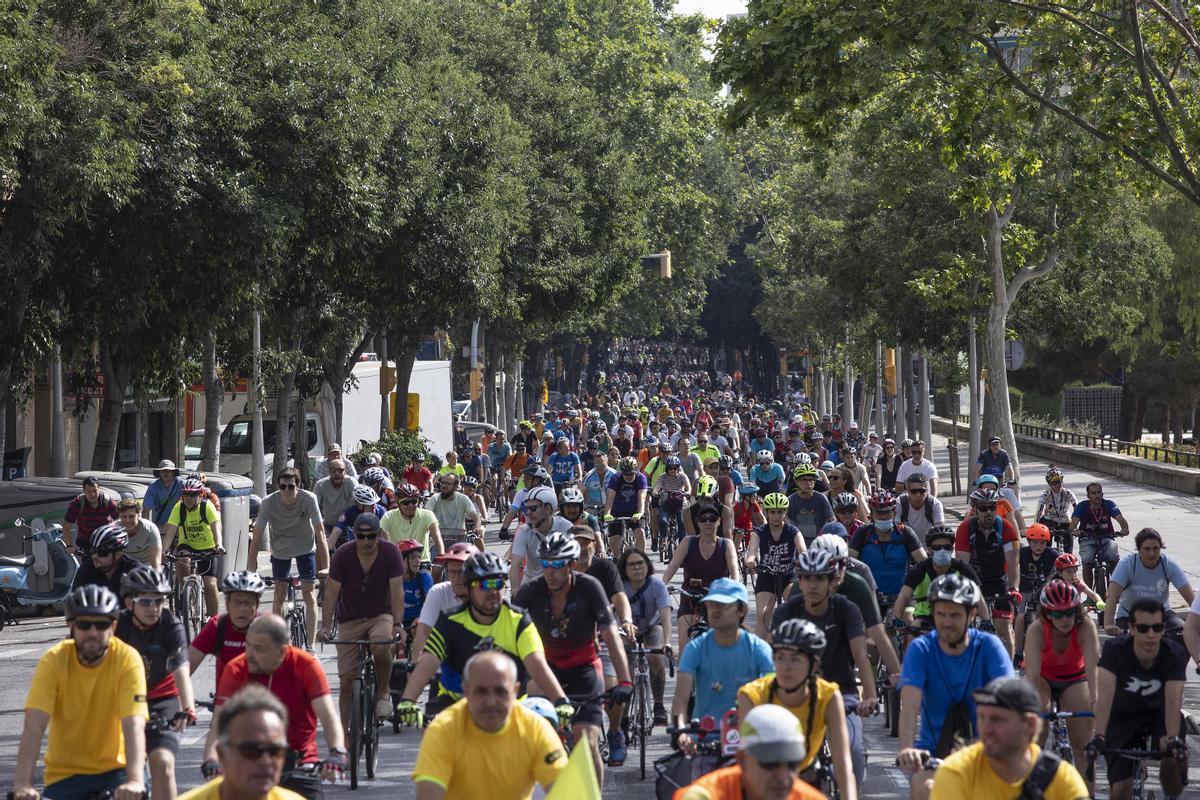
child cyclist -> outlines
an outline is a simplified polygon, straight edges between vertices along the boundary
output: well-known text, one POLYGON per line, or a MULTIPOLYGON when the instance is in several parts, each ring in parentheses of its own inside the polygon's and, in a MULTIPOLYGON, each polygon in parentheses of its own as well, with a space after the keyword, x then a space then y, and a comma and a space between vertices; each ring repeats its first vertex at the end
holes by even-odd
POLYGON ((766 523, 765 517, 759 497, 759 486, 752 482, 745 482, 739 486, 737 490, 738 498, 734 504, 733 510, 735 530, 744 537, 740 545, 743 549, 748 545, 750 533, 756 528, 766 523))

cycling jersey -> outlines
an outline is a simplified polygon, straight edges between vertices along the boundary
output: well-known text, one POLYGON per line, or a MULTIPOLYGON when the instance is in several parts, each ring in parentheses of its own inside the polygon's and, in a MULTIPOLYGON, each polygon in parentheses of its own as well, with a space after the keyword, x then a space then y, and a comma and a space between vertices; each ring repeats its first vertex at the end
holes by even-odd
POLYGON ((403 583, 404 587, 405 607, 403 622, 408 625, 416 621, 419 616, 427 596, 433 585, 432 575, 420 570, 414 578, 405 577, 403 583))
POLYGON ((1019 534, 1013 524, 997 515, 993 517, 993 530, 985 535, 980 529, 977 519, 973 516, 964 519, 956 529, 955 544, 955 552, 970 552, 972 564, 976 569, 983 583, 999 583, 1006 580, 1007 571, 1006 552, 1019 546, 1019 534))
POLYGON ((1020 590, 1023 594, 1040 589, 1054 573, 1054 562, 1060 554, 1055 548, 1048 547, 1042 552, 1041 556, 1035 557, 1030 546, 1026 545, 1021 547, 1019 556, 1020 590))
MULTIPOLYGON (((678 790, 675 794, 673 800, 742 800, 745 796, 743 788, 742 767, 735 765, 716 770, 703 776, 695 782, 678 790)), ((825 795, 797 778, 793 782, 785 800, 824 800, 825 795)))
POLYGON ((627 517, 642 510, 638 506, 638 493, 647 490, 649 485, 646 476, 639 472, 635 474, 633 481, 626 481, 621 473, 616 473, 609 481, 607 488, 615 492, 615 496, 610 513, 616 517, 627 517))
POLYGON ((770 466, 764 469, 761 465, 756 464, 750 469, 749 480, 760 487, 760 492, 763 496, 779 491, 787 478, 783 468, 780 464, 772 462, 770 466))
POLYGON ((467 661, 475 652, 485 649, 499 650, 512 656, 517 667, 518 680, 523 692, 526 679, 524 659, 533 653, 543 651, 543 642, 527 611, 502 601, 495 620, 490 623, 478 623, 472 615, 469 604, 462 605, 450 612, 441 615, 431 631, 424 648, 441 662, 440 693, 458 699, 462 692, 462 671, 467 661))
POLYGON ((1064 488, 1056 492, 1048 487, 1043 493, 1039 501, 1039 520, 1045 520, 1062 525, 1069 524, 1072 514, 1078 503, 1075 495, 1069 490, 1064 488))
POLYGON ((90 557, 86 556, 83 563, 76 572, 72 589, 87 585, 105 586, 119 597, 121 580, 124 575, 143 565, 126 554, 121 554, 113 571, 109 576, 95 566, 90 557))
MULTIPOLYGON (((928 592, 930 584, 938 575, 930 557, 910 568, 905 580, 905 585, 913 590, 912 600, 915 602, 914 617, 932 617, 932 610, 928 602, 928 592)), ((945 573, 955 573, 966 576, 978 584, 980 580, 974 569, 966 562, 953 558, 945 573)))
POLYGON ((1005 450, 1001 449, 997 454, 993 454, 990 448, 981 453, 977 458, 977 462, 980 466, 980 474, 991 475, 1002 478, 1010 464, 1010 458, 1008 454, 1005 450))
POLYGON ((606 491, 609 483, 614 476, 618 476, 620 472, 608 466, 603 474, 594 469, 585 474, 583 485, 587 506, 594 508, 602 508, 606 501, 606 491))
POLYGON ((1116 535, 1112 519, 1122 514, 1113 501, 1104 498, 1099 509, 1092 509, 1090 501, 1085 500, 1077 504, 1072 516, 1080 520, 1078 534, 1080 538, 1089 537, 1111 537, 1116 535))
MULTIPOLYGON (((983 743, 977 742, 951 755, 938 768, 935 774, 930 800, 959 800, 966 797, 975 800, 1012 800, 1021 794, 1025 779, 1015 783, 1008 782, 996 775, 983 751, 983 743)), ((1064 760, 1059 765, 1051 781, 1042 794, 1043 800, 1084 800, 1090 796, 1087 786, 1074 766, 1064 760)), ((1040 748, 1032 742, 1029 746, 1030 771, 1038 759, 1040 748)))
POLYGON ((740 500, 734 504, 733 510, 734 514, 734 527, 739 530, 748 530, 755 527, 754 517, 756 512, 761 514, 763 511, 761 503, 756 499, 749 501, 740 500))
MULTIPOLYGON (((221 800, 224 777, 222 776, 200 786, 180 794, 177 800, 221 800)), ((293 791, 277 785, 266 794, 265 800, 304 800, 303 796, 293 791)))
POLYGON ((739 691, 755 706, 770 703, 776 703, 791 712, 799 721, 804 733, 807 750, 805 759, 800 763, 800 771, 805 770, 816 760, 826 736, 826 727, 825 714, 830 701, 836 698, 840 703, 839 688, 837 684, 820 677, 816 678, 817 696, 815 709, 811 710, 812 720, 812 728, 808 729, 810 710, 813 698, 810 696, 802 705, 795 707, 782 706, 777 700, 775 685, 776 675, 772 673, 743 685, 739 691))
POLYGON ((341 544, 350 541, 353 537, 353 526, 359 514, 373 512, 377 519, 381 519, 388 512, 383 505, 377 503, 370 511, 363 511, 357 504, 346 507, 339 516, 334 526, 339 532, 338 543, 341 544))
POLYGON ((562 613, 556 616, 551 609, 552 597, 544 577, 524 585, 513 599, 515 604, 526 609, 542 637, 548 662, 555 670, 564 670, 589 664, 599 664, 599 658, 596 646, 597 630, 615 624, 608 598, 599 580, 585 573, 574 573, 562 613))
POLYGON ((487 452, 494 469, 501 470, 512 453, 512 447, 506 442, 494 442, 488 446, 487 452))
POLYGON ((429 491, 433 476, 431 471, 427 468, 423 466, 417 469, 409 468, 405 469, 402 474, 403 481, 417 488, 420 492, 424 493, 429 491))
POLYGON ((216 660, 214 684, 219 684, 220 678, 227 664, 239 655, 245 652, 246 629, 239 630, 235 627, 227 614, 211 617, 192 641, 191 646, 206 655, 213 654, 216 660))
POLYGON ((896 522, 887 541, 882 541, 874 524, 866 524, 856 530, 848 544, 849 550, 857 552, 857 557, 868 565, 880 592, 889 596, 897 596, 908 572, 910 554, 923 547, 913 530, 902 524, 896 522))
POLYGON ((523 471, 527 465, 529 457, 528 453, 523 452, 519 453, 514 452, 503 461, 502 471, 507 472, 511 480, 521 480, 523 471))
POLYGON ((826 637, 826 646, 821 657, 821 675, 837 684, 844 696, 857 698, 859 694, 850 642, 865 635, 865 626, 862 614, 852 601, 839 594, 829 596, 825 611, 816 615, 806 607, 804 597, 801 593, 794 595, 785 603, 776 607, 771 623, 772 630, 787 619, 807 619, 823 630, 826 637))
POLYGON ((1048 682, 1073 682, 1081 679, 1085 673, 1085 667, 1083 649, 1079 638, 1080 624, 1075 624, 1071 631, 1066 651, 1060 653, 1056 652, 1053 645, 1053 623, 1048 619, 1043 619, 1043 643, 1040 673, 1048 682))
POLYGON ((157 623, 148 629, 141 628, 134 619, 131 611, 123 610, 118 619, 115 635, 135 649, 141 656, 146 673, 147 699, 152 700, 177 696, 179 692, 173 674, 176 669, 187 664, 187 643, 182 623, 169 610, 164 608, 157 623))
POLYGON ((196 551, 206 551, 216 548, 216 543, 212 528, 213 523, 219 520, 218 512, 210 501, 202 500, 194 510, 188 510, 185 501, 180 500, 175 506, 168 517, 167 524, 176 526, 177 532, 176 543, 196 551))

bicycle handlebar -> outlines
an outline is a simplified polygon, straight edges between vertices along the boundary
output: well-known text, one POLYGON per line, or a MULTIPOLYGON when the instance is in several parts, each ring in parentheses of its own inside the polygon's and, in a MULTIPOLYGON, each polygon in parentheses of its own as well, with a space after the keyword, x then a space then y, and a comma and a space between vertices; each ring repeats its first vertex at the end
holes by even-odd
POLYGON ((1086 718, 1094 718, 1094 712, 1090 711, 1059 711, 1055 712, 1047 712, 1042 714, 1042 718, 1048 721, 1057 719, 1086 718))

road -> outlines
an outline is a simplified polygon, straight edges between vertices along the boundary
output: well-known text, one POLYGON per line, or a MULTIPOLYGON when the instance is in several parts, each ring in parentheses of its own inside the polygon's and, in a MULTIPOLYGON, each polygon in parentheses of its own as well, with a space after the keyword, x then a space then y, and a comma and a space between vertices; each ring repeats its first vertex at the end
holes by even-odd
MULTIPOLYGON (((1084 484, 1094 479, 1103 482, 1107 496, 1119 505, 1135 531, 1144 526, 1156 527, 1165 537, 1168 553, 1179 562, 1196 586, 1200 586, 1200 549, 1196 529, 1200 516, 1200 498, 1118 481, 1073 470, 1067 473, 1067 485, 1082 497, 1084 484)), ((65 632, 62 618, 49 618, 25 622, 0 633, 0 764, 13 764, 20 735, 23 702, 30 674, 42 652, 65 632)), ((381 736, 380 771, 373 782, 363 784, 355 794, 362 798, 412 798, 415 793, 409 777, 419 745, 418 735, 409 729, 395 736, 387 726, 381 736)), ((893 765, 897 742, 884 733, 882 716, 867 720, 865 725, 869 759, 863 796, 874 798, 907 798, 907 781, 893 765)), ((630 763, 608 771, 603 797, 630 800, 655 797, 653 775, 641 782, 631 754, 630 763)), ((201 744, 211 718, 203 711, 197 727, 188 731, 178 758, 178 778, 181 791, 200 783, 201 744)), ((1046 465, 1031 460, 1023 462, 1029 493, 1023 500, 1027 513, 1031 517, 1046 465)), ((197 696, 206 697, 214 690, 211 660, 195 676, 197 696)), ((1184 707, 1200 711, 1200 685, 1194 672, 1189 675, 1184 707)), ((337 691, 333 647, 316 652, 337 691)), ((934 454, 946 485, 946 439, 935 439, 934 454)), ((670 752, 665 735, 659 735, 649 752, 654 759, 670 752)), ((489 549, 501 550, 493 525, 489 526, 489 549)), ((966 504, 962 498, 946 498, 947 508, 960 509, 966 504)), ((350 794, 347 784, 330 789, 330 794, 350 794)), ((1123 553, 1132 550, 1132 541, 1120 542, 1123 553)), ((1200 752, 1193 743, 1193 763, 1199 763, 1200 752)), ((672 682, 667 687, 668 704, 673 691, 672 682)), ((1176 596, 1174 605, 1181 606, 1183 601, 1176 596)))

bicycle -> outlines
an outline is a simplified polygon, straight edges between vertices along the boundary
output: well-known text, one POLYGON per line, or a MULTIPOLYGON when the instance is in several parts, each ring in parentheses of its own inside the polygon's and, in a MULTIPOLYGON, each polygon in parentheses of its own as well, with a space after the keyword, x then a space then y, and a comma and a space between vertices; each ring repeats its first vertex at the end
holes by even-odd
POLYGON ((169 575, 173 589, 170 597, 172 610, 184 625, 185 637, 188 642, 193 641, 206 620, 203 579, 196 572, 207 572, 212 560, 217 554, 214 550, 202 552, 193 550, 184 546, 179 546, 174 553, 163 554, 164 565, 169 563, 172 568, 169 575), (178 573, 184 570, 188 573, 180 578, 178 573), (194 559, 196 568, 191 568, 194 559))
MULTIPOLYGON (((1146 734, 1143 739, 1143 748, 1107 748, 1103 751, 1103 755, 1126 758, 1136 761, 1137 766, 1134 771, 1131 800, 1155 800, 1156 793, 1146 787, 1149 781, 1149 761, 1156 760, 1161 761, 1167 754, 1157 749, 1152 748, 1153 743, 1150 734, 1146 734)), ((1086 777, 1089 782, 1095 781, 1095 774, 1094 765, 1099 753, 1089 752, 1086 773, 1086 777)))
POLYGON ((747 529, 739 529, 735 531, 733 539, 737 552, 738 563, 740 573, 744 582, 753 594, 754 587, 752 573, 746 566, 745 558, 752 531, 747 529))
MULTIPOLYGON (((893 738, 898 737, 900 714, 900 690, 891 684, 889 672, 883 660, 879 659, 876 670, 877 695, 880 699, 888 735, 893 738)), ((925 633, 924 629, 906 623, 892 616, 887 627, 887 633, 898 658, 902 659, 905 649, 904 634, 919 636, 925 633)))
POLYGON ((833 766, 832 753, 828 739, 824 739, 813 768, 811 785, 823 794, 829 800, 841 800, 840 788, 837 783, 835 770, 833 766))
POLYGON ((638 748, 641 780, 646 778, 646 759, 648 747, 648 741, 653 729, 653 706, 648 655, 667 655, 670 675, 674 679, 675 667, 673 655, 668 647, 647 649, 640 635, 628 648, 633 676, 634 689, 632 698, 624 716, 624 723, 628 748, 638 748))
MULTIPOLYGON (((391 675, 389 681, 389 691, 393 712, 400 701, 406 688, 409 675, 414 671, 416 664, 411 655, 412 643, 416 628, 415 622, 410 627, 406 628, 406 638, 404 648, 403 657, 394 660, 391 675)), ((403 726, 397 714, 393 713, 392 724, 393 733, 398 734, 403 726)))
POLYGON ((359 673, 351 685, 350 718, 348 725, 348 756, 350 775, 350 789, 358 789, 359 777, 359 758, 362 754, 365 759, 365 773, 368 780, 374 779, 378 763, 378 735, 379 721, 375 714, 375 701, 378 685, 378 677, 376 673, 371 648, 375 646, 397 644, 396 640, 380 642, 367 639, 355 640, 328 639, 327 643, 338 645, 348 645, 358 647, 359 673))
MULTIPOLYGON (((296 647, 303 650, 308 648, 308 640, 306 607, 302 597, 297 596, 302 585, 299 576, 290 576, 286 579, 287 585, 287 594, 281 609, 283 618, 288 622, 291 644, 296 647)), ((263 578, 266 585, 271 587, 277 582, 271 578, 263 578)))
POLYGON ((679 524, 677 516, 673 514, 668 514, 666 525, 660 531, 660 536, 659 549, 661 562, 665 564, 670 562, 673 557, 675 549, 679 539, 679 524))
POLYGON ((1115 537, 1102 536, 1104 537, 1094 537, 1098 542, 1092 560, 1083 566, 1091 566, 1092 581, 1092 587, 1099 597, 1106 598, 1110 574, 1108 562, 1104 558, 1104 547, 1100 546, 1107 539, 1115 539, 1115 537))
POLYGON ((613 559, 619 559, 623 553, 633 548, 635 544, 634 535, 633 533, 637 528, 632 517, 614 517, 611 522, 620 523, 622 531, 621 552, 612 554, 613 559))
POLYGON ((1075 718, 1094 718, 1094 713, 1090 711, 1059 711, 1057 698, 1052 703, 1050 711, 1042 715, 1047 724, 1047 747, 1052 747, 1062 760, 1073 765, 1073 752, 1069 741, 1068 730, 1065 720, 1075 718))

